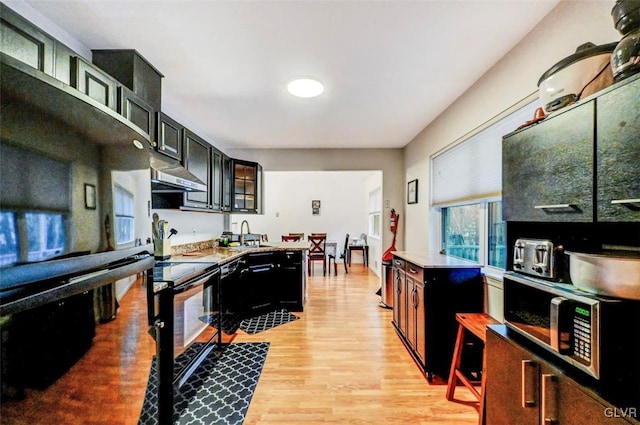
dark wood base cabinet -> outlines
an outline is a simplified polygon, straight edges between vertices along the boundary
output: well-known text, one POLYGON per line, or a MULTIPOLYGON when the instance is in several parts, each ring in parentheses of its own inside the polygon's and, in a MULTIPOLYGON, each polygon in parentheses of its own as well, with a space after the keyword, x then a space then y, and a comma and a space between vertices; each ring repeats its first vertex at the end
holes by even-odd
MULTIPOLYGON (((394 279, 393 284, 393 323, 401 339, 429 381, 436 375, 447 378, 449 372, 457 331, 456 312, 483 312, 483 289, 480 268, 423 268, 395 256, 393 264, 394 279)), ((481 368, 481 358, 470 359, 466 364, 476 364, 481 368)))
POLYGON ((539 425, 543 424, 568 425, 603 424, 608 425, 639 424, 638 419, 640 412, 635 407, 621 406, 613 406, 588 389, 582 386, 546 361, 511 339, 504 325, 495 325, 488 328, 486 346, 486 375, 485 406, 486 424, 495 425, 539 425))
POLYGON ((223 277, 221 295, 224 310, 248 317, 252 317, 273 309, 284 308, 292 312, 302 312, 304 308, 306 288, 306 254, 302 251, 264 251, 266 252, 249 253, 239 261, 236 271, 231 275, 223 277))

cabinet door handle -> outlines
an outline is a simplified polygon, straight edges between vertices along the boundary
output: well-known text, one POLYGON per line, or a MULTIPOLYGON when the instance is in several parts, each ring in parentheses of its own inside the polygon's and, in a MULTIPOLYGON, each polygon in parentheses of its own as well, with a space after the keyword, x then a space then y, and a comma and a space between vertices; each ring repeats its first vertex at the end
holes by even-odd
POLYGON ((521 404, 523 408, 533 407, 536 406, 537 394, 538 371, 539 367, 537 362, 530 360, 522 360, 521 381, 521 404))
POLYGON ((537 205, 533 207, 536 209, 577 209, 577 205, 573 204, 552 204, 550 205, 537 205))
POLYGON ((541 419, 541 425, 555 424, 558 423, 557 414, 557 376, 550 374, 542 374, 542 395, 541 408, 542 412, 541 419))
POLYGON ((613 200, 612 199, 611 204, 636 204, 640 203, 640 199, 620 199, 618 200, 613 200))
POLYGON ((412 304, 415 310, 416 307, 417 309, 417 290, 415 287, 412 292, 412 304))

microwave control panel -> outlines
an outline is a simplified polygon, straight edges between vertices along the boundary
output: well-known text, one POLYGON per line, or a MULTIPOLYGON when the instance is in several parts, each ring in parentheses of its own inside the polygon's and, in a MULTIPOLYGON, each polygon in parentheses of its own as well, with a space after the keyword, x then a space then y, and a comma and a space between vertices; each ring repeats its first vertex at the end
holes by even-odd
POLYGON ((578 358, 576 360, 587 365, 591 364, 592 342, 591 322, 589 316, 590 311, 580 307, 575 307, 575 314, 573 320, 573 356, 578 358))

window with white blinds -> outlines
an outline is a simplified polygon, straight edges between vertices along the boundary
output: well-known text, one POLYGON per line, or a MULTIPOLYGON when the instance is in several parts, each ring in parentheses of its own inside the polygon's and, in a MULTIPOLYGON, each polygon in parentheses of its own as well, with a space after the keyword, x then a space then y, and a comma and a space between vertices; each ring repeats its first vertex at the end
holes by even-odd
POLYGON ((122 244, 129 243, 134 241, 134 212, 135 208, 134 201, 134 195, 119 185, 114 185, 114 201, 115 217, 116 221, 115 226, 115 236, 116 244, 122 244))
POLYGON ((437 206, 493 197, 500 196, 501 190, 502 169, 501 165, 502 153, 502 136, 508 134, 527 121, 531 120, 536 109, 541 105, 537 99, 490 125, 472 136, 438 155, 432 159, 432 205, 437 206))

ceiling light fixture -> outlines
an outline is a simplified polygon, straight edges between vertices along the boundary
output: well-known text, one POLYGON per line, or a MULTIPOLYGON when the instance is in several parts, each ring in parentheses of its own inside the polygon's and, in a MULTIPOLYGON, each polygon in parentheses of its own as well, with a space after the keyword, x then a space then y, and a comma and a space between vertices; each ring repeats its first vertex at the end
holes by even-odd
POLYGON ((287 85, 287 89, 289 93, 295 96, 303 98, 310 98, 318 96, 323 93, 324 89, 323 84, 316 80, 312 79, 304 78, 306 79, 297 79, 292 81, 287 85))

